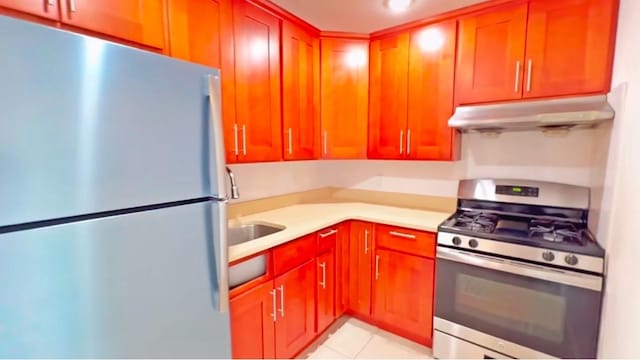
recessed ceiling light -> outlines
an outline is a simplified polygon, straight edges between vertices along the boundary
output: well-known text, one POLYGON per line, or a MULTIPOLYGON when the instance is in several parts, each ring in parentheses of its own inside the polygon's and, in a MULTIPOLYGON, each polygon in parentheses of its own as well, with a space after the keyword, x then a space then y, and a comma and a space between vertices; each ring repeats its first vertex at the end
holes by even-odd
POLYGON ((387 0, 387 6, 391 11, 396 12, 402 12, 408 9, 411 4, 413 0, 387 0))

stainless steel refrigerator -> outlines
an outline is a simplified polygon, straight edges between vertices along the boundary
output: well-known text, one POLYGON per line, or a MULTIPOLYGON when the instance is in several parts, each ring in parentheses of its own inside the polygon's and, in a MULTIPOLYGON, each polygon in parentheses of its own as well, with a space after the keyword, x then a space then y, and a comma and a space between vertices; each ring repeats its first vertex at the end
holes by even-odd
POLYGON ((104 41, 0 16, 0 357, 92 358, 135 357, 173 358, 230 357, 230 329, 228 312, 225 183, 226 178, 221 124, 219 71, 104 41))

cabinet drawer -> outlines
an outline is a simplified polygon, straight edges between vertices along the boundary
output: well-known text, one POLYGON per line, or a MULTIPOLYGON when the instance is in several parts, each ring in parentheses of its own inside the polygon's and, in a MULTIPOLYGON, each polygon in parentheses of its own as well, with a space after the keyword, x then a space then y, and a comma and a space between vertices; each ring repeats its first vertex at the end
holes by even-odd
POLYGON ((376 246, 399 251, 420 256, 433 258, 435 255, 436 237, 435 233, 426 232, 384 225, 376 225, 375 231, 376 241, 376 246))
POLYGON ((320 253, 327 250, 335 247, 339 232, 340 232, 340 226, 336 225, 317 232, 318 246, 318 252, 320 253))
POLYGON ((274 266, 275 275, 279 275, 295 267, 304 263, 312 258, 316 256, 316 234, 313 233, 280 246, 273 250, 274 266))

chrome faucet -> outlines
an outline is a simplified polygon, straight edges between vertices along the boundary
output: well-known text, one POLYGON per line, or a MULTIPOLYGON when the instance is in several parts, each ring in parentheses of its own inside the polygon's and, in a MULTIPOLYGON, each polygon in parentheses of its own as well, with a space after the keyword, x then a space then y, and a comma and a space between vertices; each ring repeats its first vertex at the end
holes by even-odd
POLYGON ((230 178, 231 190, 231 199, 237 199, 240 197, 238 187, 233 173, 229 167, 227 165, 226 170, 230 178))

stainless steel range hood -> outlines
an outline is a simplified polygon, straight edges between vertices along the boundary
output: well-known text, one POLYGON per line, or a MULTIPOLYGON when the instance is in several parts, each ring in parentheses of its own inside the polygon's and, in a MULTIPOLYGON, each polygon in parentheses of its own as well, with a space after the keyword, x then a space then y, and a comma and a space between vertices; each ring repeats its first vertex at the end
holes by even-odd
POLYGON ((592 127, 602 122, 613 119, 615 110, 608 104, 606 95, 577 97, 547 100, 540 100, 513 102, 483 105, 463 106, 458 107, 448 123, 450 127, 459 129, 463 131, 491 132, 492 133, 506 131, 533 130, 566 129, 592 127))

